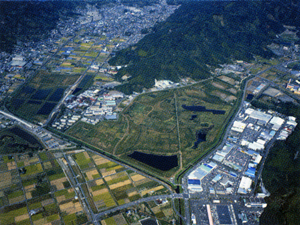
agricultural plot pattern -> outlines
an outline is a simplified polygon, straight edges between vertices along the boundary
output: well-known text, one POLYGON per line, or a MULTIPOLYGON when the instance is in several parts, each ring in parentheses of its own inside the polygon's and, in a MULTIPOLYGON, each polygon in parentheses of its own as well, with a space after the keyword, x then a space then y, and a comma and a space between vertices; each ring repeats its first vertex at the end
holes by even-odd
POLYGON ((158 199, 159 200, 139 204, 133 207, 128 208, 120 212, 118 212, 112 215, 108 216, 100 222, 104 225, 123 225, 136 224, 136 223, 140 224, 139 221, 152 220, 158 220, 160 224, 172 224, 172 221, 176 221, 177 217, 174 213, 172 206, 171 199, 166 199, 162 200, 158 199))
POLYGON ((95 206, 96 210, 94 211, 101 211, 118 205, 122 205, 139 199, 145 196, 147 196, 168 193, 168 190, 163 186, 152 180, 134 172, 116 163, 102 157, 98 155, 92 154, 89 155, 86 151, 72 155, 77 163, 80 172, 78 177, 80 181, 86 182, 87 192, 89 195, 91 204, 95 206))
POLYGON ((59 75, 55 76, 45 70, 42 70, 34 77, 28 85, 22 87, 14 97, 8 106, 12 111, 21 116, 27 119, 41 121, 46 118, 61 98, 64 92, 68 86, 72 84, 78 79, 79 75, 59 75))
POLYGON ((147 196, 169 193, 165 187, 150 179, 98 155, 82 150, 75 150, 77 151, 66 152, 65 157, 60 153, 55 153, 47 152, 19 154, 0 157, 1 180, 0 183, 0 224, 30 224, 31 222, 35 225, 50 224, 82 224, 90 220, 82 205, 78 194, 64 169, 61 166, 61 162, 66 164, 66 159, 69 160, 70 164, 93 211, 95 213, 120 205, 140 199, 147 196))
POLYGON ((100 81, 111 81, 108 77, 103 76, 97 69, 90 67, 93 63, 96 65, 101 65, 105 62, 113 47, 108 45, 104 48, 102 42, 106 37, 95 37, 91 36, 89 41, 85 43, 82 42, 81 38, 76 38, 72 41, 68 41, 67 39, 62 39, 60 43, 56 43, 60 46, 66 43, 66 45, 60 48, 60 51, 56 52, 52 58, 46 63, 43 70, 40 70, 31 81, 16 92, 11 100, 7 105, 10 110, 19 116, 28 120, 32 120, 38 122, 44 122, 47 117, 62 97, 69 86, 75 83, 75 82, 84 72, 86 75, 76 90, 77 92, 91 85, 95 77, 100 81))

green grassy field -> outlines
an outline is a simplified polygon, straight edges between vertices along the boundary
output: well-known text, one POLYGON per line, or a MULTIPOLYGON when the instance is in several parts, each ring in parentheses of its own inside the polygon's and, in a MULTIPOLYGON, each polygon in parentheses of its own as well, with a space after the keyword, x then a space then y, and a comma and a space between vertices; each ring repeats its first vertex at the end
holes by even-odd
MULTIPOLYGON (((223 130, 235 107, 235 102, 239 95, 239 90, 234 89, 233 86, 220 80, 216 79, 197 84, 187 87, 162 91, 143 94, 139 96, 121 113, 118 121, 105 121, 101 122, 95 126, 80 122, 67 131, 67 134, 107 152, 120 157, 132 163, 138 162, 128 159, 127 155, 136 150, 161 155, 171 155, 178 154, 182 156, 181 160, 183 168, 192 160, 207 152, 217 142, 221 135, 223 130), (214 114, 210 112, 197 112, 185 110, 181 105, 194 106, 204 106, 208 109, 215 110, 224 110, 225 114, 214 114), (206 141, 202 142, 195 149, 194 144, 196 140, 196 133, 203 128, 207 130, 206 141), (237 91, 235 95, 227 89, 233 89, 237 91), (234 98, 228 102, 228 97, 234 98), (191 119, 193 114, 197 118, 191 119)), ((139 167, 145 165, 138 163, 139 167)), ((172 173, 177 172, 173 170, 172 173)))
POLYGON ((22 174, 21 173, 21 177, 24 177, 36 174, 42 172, 43 172, 42 165, 39 163, 31 165, 25 167, 26 173, 22 174))

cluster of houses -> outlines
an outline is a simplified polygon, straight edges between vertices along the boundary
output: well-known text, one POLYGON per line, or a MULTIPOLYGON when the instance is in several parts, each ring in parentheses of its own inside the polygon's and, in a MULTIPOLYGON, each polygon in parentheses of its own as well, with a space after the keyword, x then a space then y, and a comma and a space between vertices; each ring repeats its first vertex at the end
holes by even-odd
POLYGON ((74 115, 68 114, 70 115, 65 115, 57 121, 52 124, 52 127, 57 129, 60 130, 64 130, 69 128, 70 127, 82 117, 79 115, 74 115))
POLYGON ((104 118, 108 120, 113 120, 117 119, 117 113, 114 113, 114 109, 116 108, 118 100, 120 100, 124 98, 124 94, 120 92, 116 91, 111 91, 98 97, 95 100, 85 111, 83 115, 82 121, 93 124, 94 125, 104 118))

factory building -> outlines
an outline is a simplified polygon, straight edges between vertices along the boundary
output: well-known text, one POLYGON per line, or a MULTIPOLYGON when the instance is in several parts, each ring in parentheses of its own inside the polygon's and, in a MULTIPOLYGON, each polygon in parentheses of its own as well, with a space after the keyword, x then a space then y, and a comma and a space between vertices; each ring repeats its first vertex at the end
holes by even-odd
POLYGON ((285 120, 279 117, 274 116, 271 120, 270 123, 271 124, 273 124, 272 129, 273 130, 277 131, 278 130, 279 130, 281 126, 282 126, 285 121, 285 120))
POLYGON ((240 121, 234 121, 233 125, 231 129, 233 131, 240 133, 242 133, 246 127, 246 124, 240 121))
POLYGON ((163 89, 170 87, 174 84, 172 81, 168 80, 163 80, 157 81, 155 78, 155 84, 154 86, 158 88, 163 89))
POLYGON ((245 175, 249 177, 254 178, 255 176, 256 169, 253 167, 249 167, 247 171, 246 170, 245 175))
POLYGON ((200 192, 203 190, 201 186, 201 182, 200 181, 208 174, 214 169, 217 167, 217 164, 212 162, 208 162, 210 163, 206 163, 202 164, 191 173, 188 177, 188 189, 192 192, 200 192))
POLYGON ((262 123, 266 124, 271 120, 272 116, 266 113, 256 110, 252 108, 247 108, 245 112, 245 114, 246 114, 251 118, 256 119, 262 123))
POLYGON ((250 199, 248 203, 247 201, 245 204, 246 207, 251 208, 263 208, 267 207, 267 203, 265 202, 263 198, 252 198, 254 199, 250 199))
POLYGON ((238 190, 238 193, 243 194, 247 194, 250 190, 251 192, 251 189, 252 179, 251 179, 247 177, 243 176, 240 183, 238 190))

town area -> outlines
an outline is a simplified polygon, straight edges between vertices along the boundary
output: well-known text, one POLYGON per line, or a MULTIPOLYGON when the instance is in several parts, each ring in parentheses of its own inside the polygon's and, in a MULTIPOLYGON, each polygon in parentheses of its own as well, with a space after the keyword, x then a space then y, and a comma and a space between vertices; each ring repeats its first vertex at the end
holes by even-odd
MULTIPOLYGON (((12 104, 8 106, 11 113, 4 107, 0 112, 1 145, 10 148, 9 142, 13 140, 18 143, 19 153, 14 154, 6 153, 0 155, 0 173, 3 178, 0 182, 0 224, 87 224, 154 224, 259 224, 259 218, 267 205, 263 198, 269 196, 261 176, 269 150, 276 140, 286 140, 292 133, 297 125, 297 118, 284 115, 274 110, 265 110, 252 106, 251 101, 258 100, 267 102, 271 100, 296 103, 299 98, 300 74, 298 45, 273 45, 269 47, 278 55, 278 59, 267 60, 258 58, 252 63, 237 61, 230 64, 222 65, 212 73, 213 78, 218 78, 211 84, 216 88, 211 92, 223 89, 227 94, 220 92, 214 93, 233 106, 236 102, 240 101, 236 112, 226 128, 224 138, 219 145, 208 153, 187 172, 180 183, 176 184, 172 176, 168 182, 161 180, 119 160, 111 155, 106 155, 78 143, 62 134, 77 123, 82 122, 94 127, 102 121, 117 121, 122 110, 132 103, 142 93, 134 93, 128 96, 114 88, 122 83, 115 80, 118 70, 127 65, 109 66, 108 61, 117 51, 136 43, 157 23, 164 20, 177 9, 179 5, 167 5, 163 0, 161 3, 142 7, 133 7, 120 4, 104 5, 100 10, 92 6, 75 11, 82 16, 64 21, 60 21, 48 39, 33 43, 18 43, 13 54, 0 53, 0 71, 1 75, 0 100, 13 99, 12 104), (180 186, 184 192, 176 194, 170 183, 180 186), (38 151, 27 153, 22 152, 24 145, 38 151), (184 201, 183 209, 179 212, 178 201, 184 201), (244 90, 240 90, 241 82, 245 82, 244 90), (239 100, 238 91, 244 92, 239 100), (20 140, 26 132, 26 140, 20 140), (12 95, 14 91, 19 91, 17 95, 12 95)), ((166 80, 156 80, 153 88, 143 91, 152 93, 192 86, 198 82, 183 77, 179 84, 166 80)), ((124 75, 121 80, 125 82, 131 77, 124 75)), ((212 109, 200 113, 212 113, 212 109)), ((197 144, 206 141, 199 139, 197 144)))
POLYGON ((184 192, 188 194, 190 198, 195 199, 201 198, 199 202, 194 199, 191 207, 193 224, 201 224, 206 221, 210 224, 237 224, 237 220, 249 224, 258 224, 260 216, 264 209, 267 205, 264 200, 270 193, 264 188, 261 176, 264 161, 268 153, 269 148, 275 140, 285 140, 292 132, 297 125, 295 117, 287 117, 271 110, 267 112, 251 108, 250 103, 244 102, 244 105, 239 112, 229 130, 225 143, 200 162, 186 177, 183 182, 184 192), (199 209, 204 204, 204 211, 201 215, 197 213, 199 209), (261 192, 254 193, 255 188, 259 185, 261 192))

